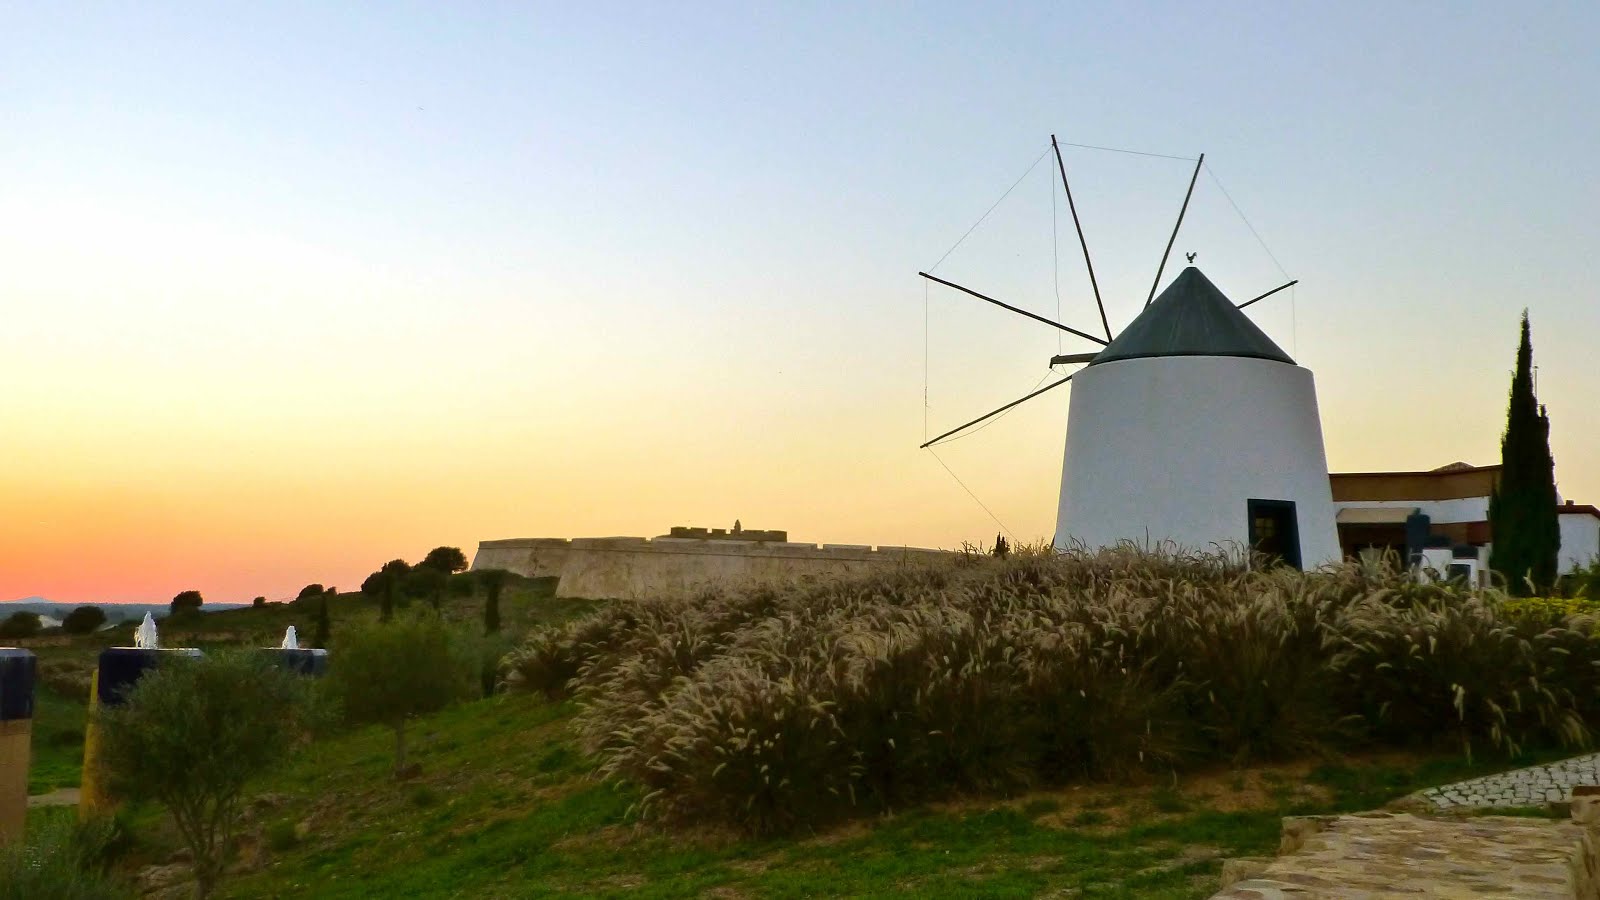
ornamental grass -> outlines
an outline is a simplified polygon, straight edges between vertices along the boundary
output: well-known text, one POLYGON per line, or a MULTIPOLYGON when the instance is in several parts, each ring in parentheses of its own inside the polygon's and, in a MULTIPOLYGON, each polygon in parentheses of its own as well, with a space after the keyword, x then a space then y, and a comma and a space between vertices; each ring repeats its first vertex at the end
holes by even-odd
POLYGON ((1247 565, 1239 556, 1127 547, 1093 553, 1041 548, 999 559, 972 554, 833 580, 703 589, 681 597, 614 601, 581 620, 537 631, 502 664, 512 687, 579 701, 578 731, 602 775, 639 785, 646 816, 713 820, 764 834, 956 794, 1003 794, 1026 786, 1167 772, 1217 762, 1239 764, 1366 746, 1453 746, 1469 753, 1588 743, 1585 716, 1600 714, 1600 641, 1593 616, 1527 617, 1508 612, 1503 594, 1419 582, 1394 566, 1354 563, 1309 573, 1247 565))

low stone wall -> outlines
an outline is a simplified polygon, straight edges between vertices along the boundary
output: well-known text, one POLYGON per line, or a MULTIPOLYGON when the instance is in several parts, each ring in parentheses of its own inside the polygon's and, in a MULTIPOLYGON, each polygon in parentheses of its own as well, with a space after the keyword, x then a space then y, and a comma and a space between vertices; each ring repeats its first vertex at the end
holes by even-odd
POLYGON ((664 538, 614 537, 571 539, 514 539, 481 542, 472 569, 502 568, 530 577, 558 575, 557 597, 633 598, 681 593, 707 583, 775 579, 817 579, 864 572, 874 568, 940 558, 947 552, 922 548, 664 538))
POLYGON ((1223 889, 1212 900, 1262 900, 1287 897, 1350 900, 1354 898, 1517 898, 1521 900, 1592 900, 1600 895, 1600 857, 1591 824, 1574 807, 1574 822, 1513 817, 1427 818, 1407 814, 1376 813, 1348 816, 1293 817, 1285 819, 1278 858, 1230 860, 1223 867, 1223 889))

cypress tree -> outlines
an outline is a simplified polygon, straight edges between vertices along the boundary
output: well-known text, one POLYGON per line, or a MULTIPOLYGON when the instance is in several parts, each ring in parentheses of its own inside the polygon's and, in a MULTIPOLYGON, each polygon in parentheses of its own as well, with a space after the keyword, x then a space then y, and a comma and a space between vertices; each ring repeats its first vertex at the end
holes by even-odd
POLYGON ((1492 535, 1491 568, 1505 577, 1511 592, 1519 596, 1548 589, 1554 583, 1560 542, 1553 462, 1549 447, 1549 423, 1545 409, 1537 403, 1532 378, 1532 352, 1528 313, 1524 310, 1515 372, 1510 391, 1506 430, 1502 438, 1500 480, 1490 499, 1489 517, 1492 535))
POLYGON ((326 649, 330 638, 331 626, 328 601, 330 595, 326 593, 321 595, 315 622, 315 631, 312 646, 317 649, 326 649))
POLYGON ((486 634, 496 634, 501 628, 499 600, 508 572, 500 569, 488 569, 477 572, 480 583, 484 586, 486 592, 484 618, 484 629, 486 634))

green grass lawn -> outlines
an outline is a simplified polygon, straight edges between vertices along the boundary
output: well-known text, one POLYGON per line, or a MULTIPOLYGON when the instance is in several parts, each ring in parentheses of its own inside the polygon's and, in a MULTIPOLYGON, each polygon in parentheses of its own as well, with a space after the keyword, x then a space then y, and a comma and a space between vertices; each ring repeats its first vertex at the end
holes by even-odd
POLYGON ((47 688, 36 690, 29 774, 29 794, 39 794, 80 784, 84 730, 87 711, 83 701, 63 696, 47 688))
MULTIPOLYGON (((1394 753, 1356 759, 1195 773, 1139 785, 1081 785, 1001 799, 968 799, 925 805, 779 839, 751 839, 708 824, 663 826, 633 819, 634 790, 596 782, 569 732, 573 706, 513 694, 466 704, 417 721, 408 729, 412 756, 422 774, 402 783, 391 779, 392 734, 378 727, 327 736, 305 748, 281 770, 255 787, 234 873, 223 883, 222 896, 243 898, 500 897, 573 896, 734 897, 880 896, 1202 898, 1214 892, 1222 858, 1273 853, 1284 815, 1371 809, 1419 788, 1535 762, 1394 753)), ((81 752, 82 702, 46 692, 35 725, 34 792, 77 783, 81 752)), ((201 631, 169 633, 204 646, 262 642, 295 618, 293 607, 218 613, 201 631)), ((504 614, 513 634, 590 609, 584 601, 558 601, 537 582, 507 596, 504 614)), ((125 812, 137 840, 124 870, 167 861, 179 842, 161 811, 148 807, 125 812)), ((341 625, 374 613, 368 601, 341 597, 334 609, 334 653, 341 625)), ((445 613, 467 624, 481 614, 481 599, 453 598, 445 613)), ((64 666, 67 649, 55 647, 47 653, 64 666)))
MULTIPOLYGON (((131 645, 134 622, 83 637, 52 634, 20 643, 35 652, 41 672, 32 735, 29 794, 39 794, 80 784, 84 727, 87 714, 87 683, 99 652, 105 647, 131 645)), ((312 609, 285 603, 256 608, 219 610, 182 622, 161 625, 164 646, 197 646, 208 649, 236 646, 277 646, 287 626, 295 625, 302 641, 309 642, 315 628, 312 609)), ((502 618, 507 634, 521 634, 538 625, 565 620, 594 608, 591 601, 554 598, 554 579, 533 579, 510 583, 502 596, 502 618)), ((340 629, 377 615, 378 602, 356 593, 338 595, 330 604, 332 642, 335 650, 340 629)), ((446 618, 473 629, 481 621, 483 597, 447 596, 441 609, 446 618)))
MULTIPOLYGON (((1273 853, 1283 815, 1369 809, 1416 789, 1507 767, 1510 763, 1391 755, 1364 760, 1199 774, 1157 785, 1124 786, 1086 785, 1001 800, 971 800, 932 805, 784 839, 752 840, 711 827, 665 827, 634 822, 628 814, 636 794, 594 781, 566 729, 572 708, 511 695, 461 706, 418 723, 414 759, 424 767, 420 777, 400 784, 390 779, 391 734, 369 728, 317 743, 259 789, 265 793, 240 856, 253 871, 232 877, 222 892, 229 897, 532 897, 552 895, 674 897, 710 895, 734 897, 881 896, 1200 898, 1213 893, 1222 858, 1273 853), (302 841, 293 837, 300 823, 309 831, 302 841)), ((158 827, 150 855, 159 859, 172 839, 158 827)), ((139 819, 153 827, 159 819, 148 810, 139 819)))

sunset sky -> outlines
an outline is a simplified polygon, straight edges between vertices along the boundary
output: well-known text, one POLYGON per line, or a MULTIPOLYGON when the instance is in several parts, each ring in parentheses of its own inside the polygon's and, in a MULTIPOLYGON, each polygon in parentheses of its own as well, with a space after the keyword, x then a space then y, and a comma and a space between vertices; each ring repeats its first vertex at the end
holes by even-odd
MULTIPOLYGON (((926 269, 1089 331, 1098 319, 1051 159, 1048 138, 1208 160, 1164 281, 1180 272, 1185 251, 1237 302, 1296 277, 1300 286, 1249 311, 1317 380, 1330 466, 1337 472, 1496 463, 1520 311, 1528 307, 1561 493, 1580 502, 1600 502, 1600 176, 1600 5, 1208 4, 385 4, 92 5, 0 2, 0 372, 7 388, 0 454, 0 600, 37 595, 64 602, 164 601, 185 588, 222 603, 288 596, 310 581, 352 588, 384 560, 506 536, 658 535, 674 524, 787 529, 795 540, 946 547, 991 539, 1001 527, 918 443, 1035 387, 1053 353, 1092 347, 921 280, 926 269), (1017 187, 947 259, 943 256, 1015 181, 1017 187)), ((1067 147, 1066 162, 1114 329, 1142 305, 1190 173, 1189 162, 1067 147)), ((1053 532, 1069 389, 1059 389, 939 455, 1018 540, 1053 532)))

